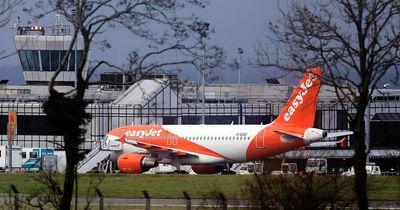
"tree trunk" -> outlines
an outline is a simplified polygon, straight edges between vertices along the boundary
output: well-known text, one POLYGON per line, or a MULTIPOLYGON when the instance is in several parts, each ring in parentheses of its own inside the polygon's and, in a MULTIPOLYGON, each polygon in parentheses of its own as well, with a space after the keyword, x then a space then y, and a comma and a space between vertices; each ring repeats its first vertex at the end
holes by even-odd
POLYGON ((73 193, 73 188, 75 173, 75 165, 73 164, 68 163, 69 159, 68 161, 69 158, 67 158, 67 162, 65 174, 64 179, 63 195, 61 203, 61 210, 70 210, 72 197, 73 193))
POLYGON ((355 150, 354 162, 355 166, 354 189, 356 194, 358 206, 360 210, 364 210, 368 209, 367 185, 366 180, 367 182, 367 177, 365 165, 366 165, 366 161, 365 130, 364 117, 366 106, 361 105, 362 102, 360 100, 360 106, 357 107, 357 111, 355 119, 353 124, 355 143, 354 152, 355 150))
POLYGON ((77 164, 77 159, 78 153, 75 149, 79 147, 73 145, 74 143, 72 138, 67 136, 64 136, 65 141, 66 161, 66 169, 64 177, 63 195, 61 203, 61 210, 70 210, 71 208, 71 202, 73 194, 74 186, 74 182, 77 174, 75 168, 77 164))

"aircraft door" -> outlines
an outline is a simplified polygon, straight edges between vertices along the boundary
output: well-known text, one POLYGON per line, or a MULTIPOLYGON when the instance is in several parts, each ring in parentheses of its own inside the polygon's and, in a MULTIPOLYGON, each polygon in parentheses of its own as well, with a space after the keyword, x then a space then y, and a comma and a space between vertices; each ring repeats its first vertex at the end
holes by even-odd
POLYGON ((177 145, 178 139, 178 137, 174 135, 169 135, 167 138, 167 145, 177 145))
POLYGON ((265 130, 264 128, 261 132, 260 130, 260 133, 256 135, 256 147, 257 149, 261 149, 265 148, 265 130))

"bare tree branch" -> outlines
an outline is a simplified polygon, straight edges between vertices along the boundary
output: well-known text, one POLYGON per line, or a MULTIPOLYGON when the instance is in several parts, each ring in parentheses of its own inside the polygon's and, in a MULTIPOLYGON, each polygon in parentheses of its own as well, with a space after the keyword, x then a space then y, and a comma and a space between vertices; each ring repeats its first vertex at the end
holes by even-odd
POLYGON ((269 31, 274 35, 268 38, 274 49, 260 48, 256 50, 258 57, 255 62, 261 67, 274 67, 286 70, 296 70, 300 67, 304 68, 316 66, 322 66, 325 71, 323 79, 325 84, 333 86, 338 99, 344 110, 348 110, 345 105, 349 103, 357 110, 355 114, 348 111, 347 115, 351 121, 351 125, 354 132, 355 166, 356 172, 355 181, 359 209, 366 209, 368 205, 365 182, 366 178, 365 166, 366 154, 364 138, 365 133, 364 120, 364 114, 372 95, 377 88, 380 81, 392 70, 398 79, 400 63, 399 55, 400 41, 400 2, 396 0, 379 1, 369 0, 323 0, 319 1, 315 0, 306 2, 290 1, 287 11, 281 10, 281 18, 275 23, 269 22, 269 31))

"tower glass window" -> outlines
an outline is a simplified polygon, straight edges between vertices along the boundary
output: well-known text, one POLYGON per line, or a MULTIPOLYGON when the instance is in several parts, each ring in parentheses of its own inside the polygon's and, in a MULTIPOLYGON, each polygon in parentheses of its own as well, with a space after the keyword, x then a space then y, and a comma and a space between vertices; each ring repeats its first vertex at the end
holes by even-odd
POLYGON ((59 65, 60 61, 60 54, 58 50, 52 50, 50 51, 51 63, 51 71, 56 71, 59 65))
POLYGON ((41 50, 43 51, 40 51, 42 66, 43 71, 50 71, 50 66, 49 51, 45 50, 41 50))
MULTIPOLYGON (((60 51, 60 62, 59 62, 61 66, 61 62, 65 55, 67 51, 63 50, 64 51, 60 51)), ((68 67, 68 59, 62 70, 65 71, 67 71, 68 67)))
POLYGON ((77 67, 80 63, 82 58, 83 50, 80 50, 76 51, 76 55, 77 57, 76 59, 77 63, 77 67))
POLYGON ((20 59, 22 67, 24 71, 28 71, 29 69, 27 60, 26 53, 24 50, 19 50, 18 52, 20 59))
POLYGON ((33 70, 37 71, 40 71, 40 65, 39 58, 39 54, 37 50, 33 50, 32 53, 33 53, 33 57, 35 69, 33 70))
POLYGON ((74 71, 75 67, 75 51, 71 51, 69 61, 69 66, 68 70, 70 71, 74 71))
POLYGON ((35 69, 34 63, 33 54, 31 50, 26 50, 25 53, 26 51, 26 55, 28 66, 28 70, 30 71, 34 71, 35 69))

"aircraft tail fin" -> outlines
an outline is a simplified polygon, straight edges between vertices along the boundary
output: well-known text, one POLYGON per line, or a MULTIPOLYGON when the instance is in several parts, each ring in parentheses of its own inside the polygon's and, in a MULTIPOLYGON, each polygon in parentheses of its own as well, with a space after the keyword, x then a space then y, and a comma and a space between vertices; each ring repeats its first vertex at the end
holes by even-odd
POLYGON ((320 68, 307 69, 307 70, 304 76, 294 90, 291 96, 286 104, 283 108, 278 116, 273 123, 273 124, 282 128, 288 125, 295 125, 299 127, 306 128, 313 127, 314 123, 319 90, 321 85, 321 81, 322 71, 320 68))

